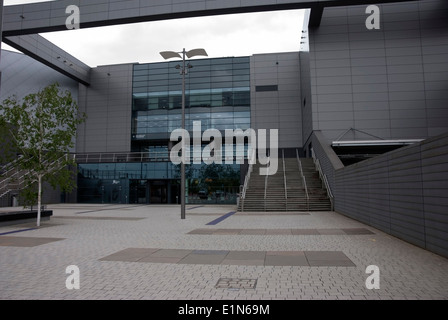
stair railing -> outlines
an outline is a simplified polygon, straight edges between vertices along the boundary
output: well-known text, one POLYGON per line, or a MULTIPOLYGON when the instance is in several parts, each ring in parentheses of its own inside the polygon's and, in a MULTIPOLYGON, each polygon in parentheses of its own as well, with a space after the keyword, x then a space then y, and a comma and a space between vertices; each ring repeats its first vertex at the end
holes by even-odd
POLYGON ((249 165, 248 170, 245 177, 243 188, 241 195, 242 195, 241 198, 244 199, 245 199, 246 192, 249 186, 249 181, 251 173, 253 170, 253 162, 256 162, 252 160, 255 158, 255 149, 252 149, 251 153, 250 153, 248 161, 249 165))
MULTIPOLYGON (((238 198, 238 201, 242 201, 241 206, 241 210, 244 211, 244 201, 246 194, 246 192, 249 187, 249 182, 251 174, 253 170, 253 163, 255 163, 256 157, 255 153, 255 149, 251 149, 251 153, 249 154, 248 161, 249 165, 248 170, 245 177, 243 186, 240 186, 240 194, 241 196, 239 200, 238 198)), ((239 205, 239 204, 240 203, 236 204, 239 205)))
MULTIPOLYGON (((26 185, 26 180, 27 176, 31 174, 34 170, 33 169, 29 170, 21 170, 17 168, 13 168, 18 170, 9 177, 5 179, 1 182, 3 184, 0 189, 1 192, 0 197, 1 198, 5 196, 9 193, 14 190, 20 190, 26 187, 30 184, 36 182, 37 180, 30 181, 28 185, 26 185), (17 179, 15 176, 21 174, 17 179)), ((50 166, 51 170, 49 172, 57 171, 61 168, 60 163, 63 158, 67 159, 70 156, 66 154, 55 160, 51 162, 50 166)), ((76 155, 71 155, 74 157, 76 155)))
POLYGON ((266 206, 267 190, 268 179, 269 173, 268 175, 269 165, 267 165, 266 168, 265 184, 264 195, 264 209, 266 212, 266 206))
POLYGON ((300 171, 300 174, 303 182, 304 190, 305 188, 305 193, 307 201, 307 209, 309 212, 309 196, 307 188, 306 179, 304 175, 302 166, 299 155, 298 150, 297 148, 296 151, 296 155, 300 171))
POLYGON ((316 156, 313 149, 311 149, 311 155, 317 171, 319 172, 319 176, 322 182, 322 188, 326 188, 327 194, 331 204, 331 209, 333 212, 334 208, 334 197, 331 190, 326 174, 324 174, 322 169, 320 163, 319 159, 316 156))
POLYGON ((287 192, 286 176, 285 167, 284 151, 282 148, 282 155, 283 165, 283 169, 284 185, 285 197, 286 201, 288 199, 287 192))

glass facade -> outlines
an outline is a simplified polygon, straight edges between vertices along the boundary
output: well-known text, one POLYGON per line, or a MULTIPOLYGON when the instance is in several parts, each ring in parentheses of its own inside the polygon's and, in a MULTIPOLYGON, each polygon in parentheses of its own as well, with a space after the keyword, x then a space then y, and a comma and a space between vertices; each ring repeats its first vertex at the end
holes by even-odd
MULTIPOLYGON (((172 130, 181 128, 182 84, 182 77, 177 67, 182 61, 174 61, 160 63, 135 64, 133 72, 132 121, 131 151, 148 154, 147 160, 139 162, 107 163, 87 163, 78 165, 78 202, 91 203, 162 203, 171 204, 180 203, 180 166, 169 161, 169 151, 176 142, 169 142, 172 130)), ((232 58, 202 59, 189 61, 190 67, 186 76, 186 127, 192 137, 193 121, 201 121, 201 132, 209 129, 219 129, 224 137, 224 129, 250 129, 250 70, 249 57, 234 57, 232 58)), ((235 204, 240 187, 240 164, 236 161, 232 164, 221 164, 191 164, 186 166, 186 203, 222 203, 235 204)), ((222 149, 224 157, 225 146, 223 141, 222 149)))
MULTIPOLYGON (((112 163, 78 164, 78 203, 116 203, 149 204, 153 203, 170 204, 180 203, 180 166, 167 162, 153 162, 149 163, 112 163)), ((206 204, 208 203, 235 204, 239 190, 240 180, 240 166, 236 164, 220 165, 191 164, 186 166, 186 202, 191 204, 198 203, 206 204)))
MULTIPOLYGON (((246 129, 250 127, 250 69, 248 57, 240 57, 236 58, 204 59, 191 61, 186 78, 185 103, 186 109, 186 129, 192 131, 193 121, 201 121, 202 131, 213 128, 218 130, 233 129, 246 129)), ((143 151, 148 146, 153 145, 150 140, 168 140, 170 132, 181 127, 182 87, 182 77, 176 67, 180 62, 171 62, 134 65, 132 139, 133 151, 143 151)))

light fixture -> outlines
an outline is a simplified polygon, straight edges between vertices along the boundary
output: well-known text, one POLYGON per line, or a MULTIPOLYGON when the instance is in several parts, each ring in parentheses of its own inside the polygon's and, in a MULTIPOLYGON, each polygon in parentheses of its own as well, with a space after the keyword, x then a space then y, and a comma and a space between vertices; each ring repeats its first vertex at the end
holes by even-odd
POLYGON ((178 65, 174 68, 179 69, 182 76, 182 135, 182 150, 181 173, 181 219, 185 219, 185 155, 185 139, 184 135, 185 129, 185 77, 187 70, 193 66, 189 65, 191 64, 185 65, 185 57, 191 58, 195 56, 208 56, 206 51, 202 48, 194 49, 187 51, 183 48, 182 52, 167 51, 163 51, 159 53, 165 60, 173 58, 178 58, 182 59, 182 66, 178 65))

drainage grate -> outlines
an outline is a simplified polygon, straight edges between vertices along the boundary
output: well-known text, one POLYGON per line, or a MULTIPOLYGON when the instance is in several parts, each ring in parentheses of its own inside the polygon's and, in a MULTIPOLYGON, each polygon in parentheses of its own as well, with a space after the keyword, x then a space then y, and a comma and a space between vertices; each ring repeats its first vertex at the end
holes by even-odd
POLYGON ((220 278, 214 288, 231 289, 229 290, 250 289, 255 289, 257 283, 257 279, 250 279, 230 278, 220 278))

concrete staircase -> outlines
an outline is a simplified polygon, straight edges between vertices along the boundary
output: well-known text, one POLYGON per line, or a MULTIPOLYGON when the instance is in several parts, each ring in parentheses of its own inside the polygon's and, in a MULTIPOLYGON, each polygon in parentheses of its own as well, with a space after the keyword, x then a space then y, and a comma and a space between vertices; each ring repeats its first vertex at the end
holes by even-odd
POLYGON ((301 176, 300 169, 298 162, 296 158, 285 158, 286 172, 286 180, 287 202, 287 211, 308 211, 307 199, 305 189, 304 182, 301 176))
POLYGON ((250 176, 244 199, 240 199, 238 207, 238 211, 245 212, 265 212, 306 211, 327 211, 331 210, 331 202, 327 195, 326 190, 322 188, 322 182, 311 158, 300 159, 305 180, 302 177, 299 162, 297 158, 284 158, 285 167, 283 169, 283 159, 279 159, 278 164, 278 169, 275 175, 266 176, 261 176, 259 173, 260 164, 253 165, 253 170, 250 176))
MULTIPOLYGON (((249 182, 248 189, 247 187, 245 198, 240 200, 238 207, 238 211, 264 211, 265 205, 265 186, 266 176, 259 175, 260 164, 258 163, 253 165, 253 170, 250 177, 249 182)), ((267 188, 266 190, 266 196, 267 194, 267 188)))
POLYGON ((312 158, 302 158, 300 160, 302 165, 303 173, 306 179, 307 187, 309 198, 309 205, 310 211, 326 211, 331 210, 331 203, 328 197, 327 192, 323 187, 323 183, 319 176, 319 173, 316 169, 312 158))

